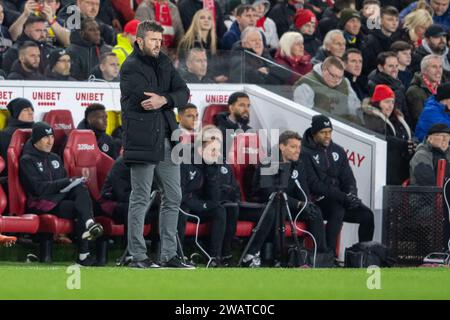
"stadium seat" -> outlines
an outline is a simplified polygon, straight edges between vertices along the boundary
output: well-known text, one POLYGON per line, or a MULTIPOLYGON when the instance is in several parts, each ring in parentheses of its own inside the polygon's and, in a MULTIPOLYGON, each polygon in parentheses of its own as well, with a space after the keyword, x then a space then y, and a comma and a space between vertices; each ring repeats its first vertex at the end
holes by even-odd
POLYGON ((70 133, 74 128, 74 124, 72 115, 70 110, 51 110, 44 115, 43 120, 49 124, 53 128, 54 132, 54 136, 55 140, 53 148, 53 152, 57 153, 58 155, 62 155, 63 150, 62 149, 65 142, 70 133))
MULTIPOLYGON (((17 216, 25 218, 30 217, 26 213, 26 196, 19 179, 19 162, 23 147, 25 143, 31 135, 31 129, 18 129, 13 135, 8 150, 8 178, 9 200, 9 209, 11 214, 17 216)), ((72 233, 74 225, 72 220, 62 219, 54 215, 45 213, 47 214, 39 214, 39 226, 37 231, 40 233, 40 262, 51 262, 53 238, 53 234, 65 234, 72 233)))
POLYGON ((209 105, 204 108, 202 119, 202 125, 204 126, 209 125, 213 125, 215 124, 214 119, 217 114, 223 112, 228 112, 228 105, 222 104, 212 104, 214 105, 209 105))
POLYGON ((6 109, 1 109, 0 112, 0 130, 3 130, 7 125, 7 121, 10 116, 10 114, 8 110, 6 109))
POLYGON ((111 136, 115 129, 122 125, 121 114, 121 112, 119 111, 108 110, 107 113, 107 123, 106 134, 110 135, 111 136))

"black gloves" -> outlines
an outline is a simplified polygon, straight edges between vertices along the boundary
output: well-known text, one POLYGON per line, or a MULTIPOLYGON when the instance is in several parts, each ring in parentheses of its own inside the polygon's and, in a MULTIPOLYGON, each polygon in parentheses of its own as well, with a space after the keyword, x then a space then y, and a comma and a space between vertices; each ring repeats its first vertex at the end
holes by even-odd
POLYGON ((414 154, 418 144, 417 140, 413 139, 414 140, 408 140, 408 151, 409 155, 413 155, 414 154))
POLYGON ((352 193, 350 193, 346 195, 346 198, 344 203, 344 207, 349 210, 355 209, 362 205, 362 201, 354 194, 352 193))

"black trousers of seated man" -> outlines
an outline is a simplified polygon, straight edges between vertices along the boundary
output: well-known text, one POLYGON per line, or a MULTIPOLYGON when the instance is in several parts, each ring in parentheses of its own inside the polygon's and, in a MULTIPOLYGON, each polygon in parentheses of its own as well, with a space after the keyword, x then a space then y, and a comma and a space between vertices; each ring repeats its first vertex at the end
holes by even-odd
POLYGON ((67 192, 63 200, 59 202, 55 208, 51 210, 51 213, 61 218, 75 221, 75 231, 78 241, 79 253, 89 253, 89 244, 87 240, 82 240, 82 235, 86 228, 86 221, 93 218, 93 207, 89 192, 86 186, 80 185, 67 192))
POLYGON ((343 205, 336 201, 324 199, 315 203, 321 208, 324 218, 327 222, 326 227, 326 234, 327 246, 334 249, 336 248, 337 240, 342 228, 344 222, 359 224, 358 234, 359 238, 359 242, 372 241, 374 232, 374 215, 370 208, 369 208, 363 204, 356 208, 351 210, 345 208, 343 205))
MULTIPOLYGON (((277 213, 276 207, 277 203, 276 200, 273 205, 268 211, 247 252, 247 254, 255 255, 257 253, 261 251, 262 247, 266 241, 270 242, 275 240, 275 249, 280 250, 278 243, 277 244, 278 239, 274 239, 275 231, 277 224, 278 214, 282 214, 287 218, 287 211, 285 207, 281 207, 282 211, 277 213)), ((306 223, 308 232, 312 234, 316 240, 318 252, 327 252, 326 246, 324 226, 322 215, 319 208, 315 207, 314 210, 310 210, 309 206, 316 206, 313 204, 309 204, 308 207, 303 210, 297 221, 301 221, 306 223)), ((258 223, 261 217, 263 210, 259 209, 260 210, 245 210, 239 217, 240 220, 250 221, 258 223)), ((294 220, 300 209, 290 207, 293 221, 294 220)))
MULTIPOLYGON (((207 251, 210 256, 216 258, 226 257, 231 255, 232 243, 236 230, 239 213, 239 207, 227 207, 219 206, 213 209, 205 211, 197 212, 192 211, 182 205, 181 209, 186 212, 199 217, 201 222, 199 223, 210 222, 210 239, 209 239, 207 251)), ((184 242, 186 221, 197 223, 196 219, 187 216, 180 212, 178 222, 178 232, 182 245, 184 242)))

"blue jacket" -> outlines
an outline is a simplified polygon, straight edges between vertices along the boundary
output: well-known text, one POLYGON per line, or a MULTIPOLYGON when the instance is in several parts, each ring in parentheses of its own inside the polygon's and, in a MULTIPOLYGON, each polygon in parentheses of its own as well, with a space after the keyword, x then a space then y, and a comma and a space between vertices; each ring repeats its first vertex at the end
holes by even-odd
POLYGON ((415 134, 421 143, 426 136, 430 127, 434 124, 438 123, 442 123, 446 124, 450 127, 450 113, 446 111, 446 106, 440 103, 436 100, 434 96, 430 96, 425 102, 423 111, 419 118, 416 128, 415 134))
POLYGON ((233 44, 239 41, 240 41, 241 33, 237 21, 234 21, 231 26, 229 30, 225 33, 222 39, 221 45, 221 49, 224 50, 231 50, 233 44))
MULTIPOLYGON (((433 23, 441 25, 447 32, 450 28, 450 7, 449 7, 445 14, 441 16, 438 16, 434 15, 433 18, 433 23)), ((417 5, 417 2, 413 2, 408 6, 400 12, 399 18, 402 22, 406 16, 407 15, 415 9, 417 5)))

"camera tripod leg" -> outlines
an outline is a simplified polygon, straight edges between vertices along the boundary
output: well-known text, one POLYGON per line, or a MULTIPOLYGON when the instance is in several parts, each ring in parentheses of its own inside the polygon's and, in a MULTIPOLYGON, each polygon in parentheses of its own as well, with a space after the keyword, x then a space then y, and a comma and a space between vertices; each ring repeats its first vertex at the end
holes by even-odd
POLYGON ((239 266, 241 266, 244 258, 248 251, 248 250, 253 242, 255 237, 261 226, 266 216, 273 204, 275 198, 278 192, 274 192, 269 196, 269 200, 257 224, 252 230, 252 234, 239 260, 238 265, 239 266))
POLYGON ((293 235, 295 245, 300 252, 301 247, 300 243, 298 239, 297 230, 293 220, 292 216, 288 203, 288 201, 286 193, 282 192, 284 203, 286 207, 289 221, 291 227, 292 237, 293 235))

